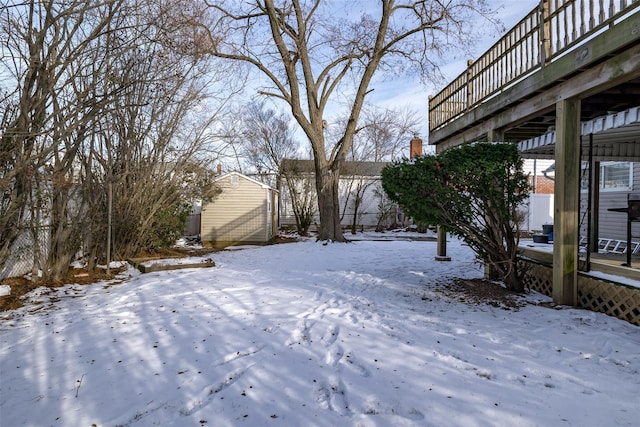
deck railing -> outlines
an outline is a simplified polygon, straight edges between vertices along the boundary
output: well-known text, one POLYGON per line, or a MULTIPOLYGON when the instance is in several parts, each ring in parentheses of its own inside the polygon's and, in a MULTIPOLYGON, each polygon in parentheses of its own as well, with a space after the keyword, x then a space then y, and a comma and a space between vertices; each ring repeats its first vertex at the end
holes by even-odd
POLYGON ((539 5, 519 22, 485 53, 475 61, 468 61, 468 68, 438 94, 429 98, 429 131, 436 130, 452 120, 469 111, 511 85, 556 59, 600 32, 611 26, 640 6, 640 0, 541 0, 539 5))

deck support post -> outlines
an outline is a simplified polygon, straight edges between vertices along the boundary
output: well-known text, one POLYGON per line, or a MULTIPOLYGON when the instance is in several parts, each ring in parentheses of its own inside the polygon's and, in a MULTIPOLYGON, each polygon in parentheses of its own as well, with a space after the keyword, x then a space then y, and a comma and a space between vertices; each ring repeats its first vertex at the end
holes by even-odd
POLYGON ((556 166, 554 200, 553 284, 552 295, 555 302, 559 304, 573 306, 577 305, 577 281, 578 261, 579 215, 580 153, 580 99, 566 99, 556 102, 556 133, 555 162, 556 166))
POLYGON ((446 232, 442 226, 438 225, 437 228, 437 254, 435 258, 436 261, 451 261, 451 258, 447 254, 446 236, 446 232))
MULTIPOLYGON (((437 253, 434 259, 437 261, 451 261, 451 257, 447 256, 447 234, 445 230, 441 225, 437 225, 437 253)), ((436 153, 438 153, 438 147, 436 147, 436 153)))

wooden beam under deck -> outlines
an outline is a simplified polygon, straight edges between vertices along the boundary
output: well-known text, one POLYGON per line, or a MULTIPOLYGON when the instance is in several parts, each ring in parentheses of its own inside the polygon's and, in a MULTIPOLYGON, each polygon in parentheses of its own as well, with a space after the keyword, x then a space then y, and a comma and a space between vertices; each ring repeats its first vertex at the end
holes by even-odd
POLYGON ((578 241, 579 237, 580 154, 580 101, 576 98, 569 100, 562 100, 557 103, 557 117, 556 121, 557 133, 555 154, 556 158, 555 166, 556 172, 554 190, 554 234, 553 249, 555 255, 553 261, 553 298, 557 303, 565 305, 575 305, 577 300, 578 241))

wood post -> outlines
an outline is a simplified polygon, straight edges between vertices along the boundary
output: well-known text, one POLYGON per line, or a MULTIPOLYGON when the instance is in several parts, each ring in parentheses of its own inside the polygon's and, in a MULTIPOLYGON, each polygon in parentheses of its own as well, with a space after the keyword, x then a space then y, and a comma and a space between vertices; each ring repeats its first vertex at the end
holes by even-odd
POLYGON ((578 240, 579 236, 580 146, 580 99, 561 100, 556 103, 556 135, 555 158, 556 165, 554 202, 553 283, 552 295, 555 302, 559 304, 575 306, 577 302, 578 240))
MULTIPOLYGON (((439 225, 437 225, 437 253, 435 259, 437 261, 451 261, 451 258, 447 254, 446 235, 446 231, 439 225)), ((438 152, 438 147, 436 147, 436 152, 438 152)))
POLYGON ((447 256, 446 243, 446 232, 439 224, 437 227, 437 254, 435 258, 436 261, 451 261, 451 257, 447 256))

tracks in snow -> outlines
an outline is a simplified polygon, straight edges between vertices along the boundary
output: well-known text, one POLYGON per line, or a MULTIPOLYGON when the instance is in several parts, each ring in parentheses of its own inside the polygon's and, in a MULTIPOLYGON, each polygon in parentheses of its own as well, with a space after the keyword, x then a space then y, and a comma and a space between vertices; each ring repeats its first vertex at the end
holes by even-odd
POLYGON ((133 426, 164 418, 197 417, 210 411, 223 399, 226 403, 243 384, 253 382, 252 377, 262 374, 267 367, 264 349, 273 354, 283 351, 299 353, 298 368, 268 366, 269 371, 280 369, 284 379, 287 375, 295 375, 298 381, 304 377, 305 367, 311 367, 313 378, 309 378, 309 395, 299 397, 305 401, 310 401, 319 408, 355 420, 373 416, 400 417, 409 422, 424 419, 424 415, 416 409, 405 407, 398 402, 388 402, 381 396, 376 396, 376 372, 380 366, 372 355, 357 355, 352 343, 371 335, 362 331, 385 334, 405 344, 409 344, 406 331, 399 322, 394 322, 379 315, 369 300, 360 295, 352 296, 318 291, 307 302, 311 303, 305 310, 295 316, 293 322, 289 316, 278 327, 255 324, 259 331, 269 333, 268 343, 258 341, 253 345, 218 357, 208 363, 213 381, 207 384, 206 377, 185 377, 181 404, 175 401, 150 403, 146 408, 136 411, 122 426, 133 426), (285 323, 291 325, 288 334, 283 335, 285 323))
POLYGON ((392 326, 373 311, 369 301, 360 296, 350 301, 318 291, 313 296, 314 306, 306 311, 298 315, 299 319, 285 344, 292 349, 316 356, 316 362, 322 366, 322 376, 313 380, 311 395, 314 402, 322 409, 336 413, 341 416, 358 418, 372 416, 400 417, 410 421, 424 420, 424 415, 415 408, 404 408, 401 404, 385 403, 372 396, 363 394, 361 389, 366 388, 367 382, 374 380, 375 369, 355 354, 348 344, 354 337, 353 329, 376 329, 386 335, 403 342, 401 328, 392 326), (348 339, 342 339, 343 330, 351 332, 348 339))

